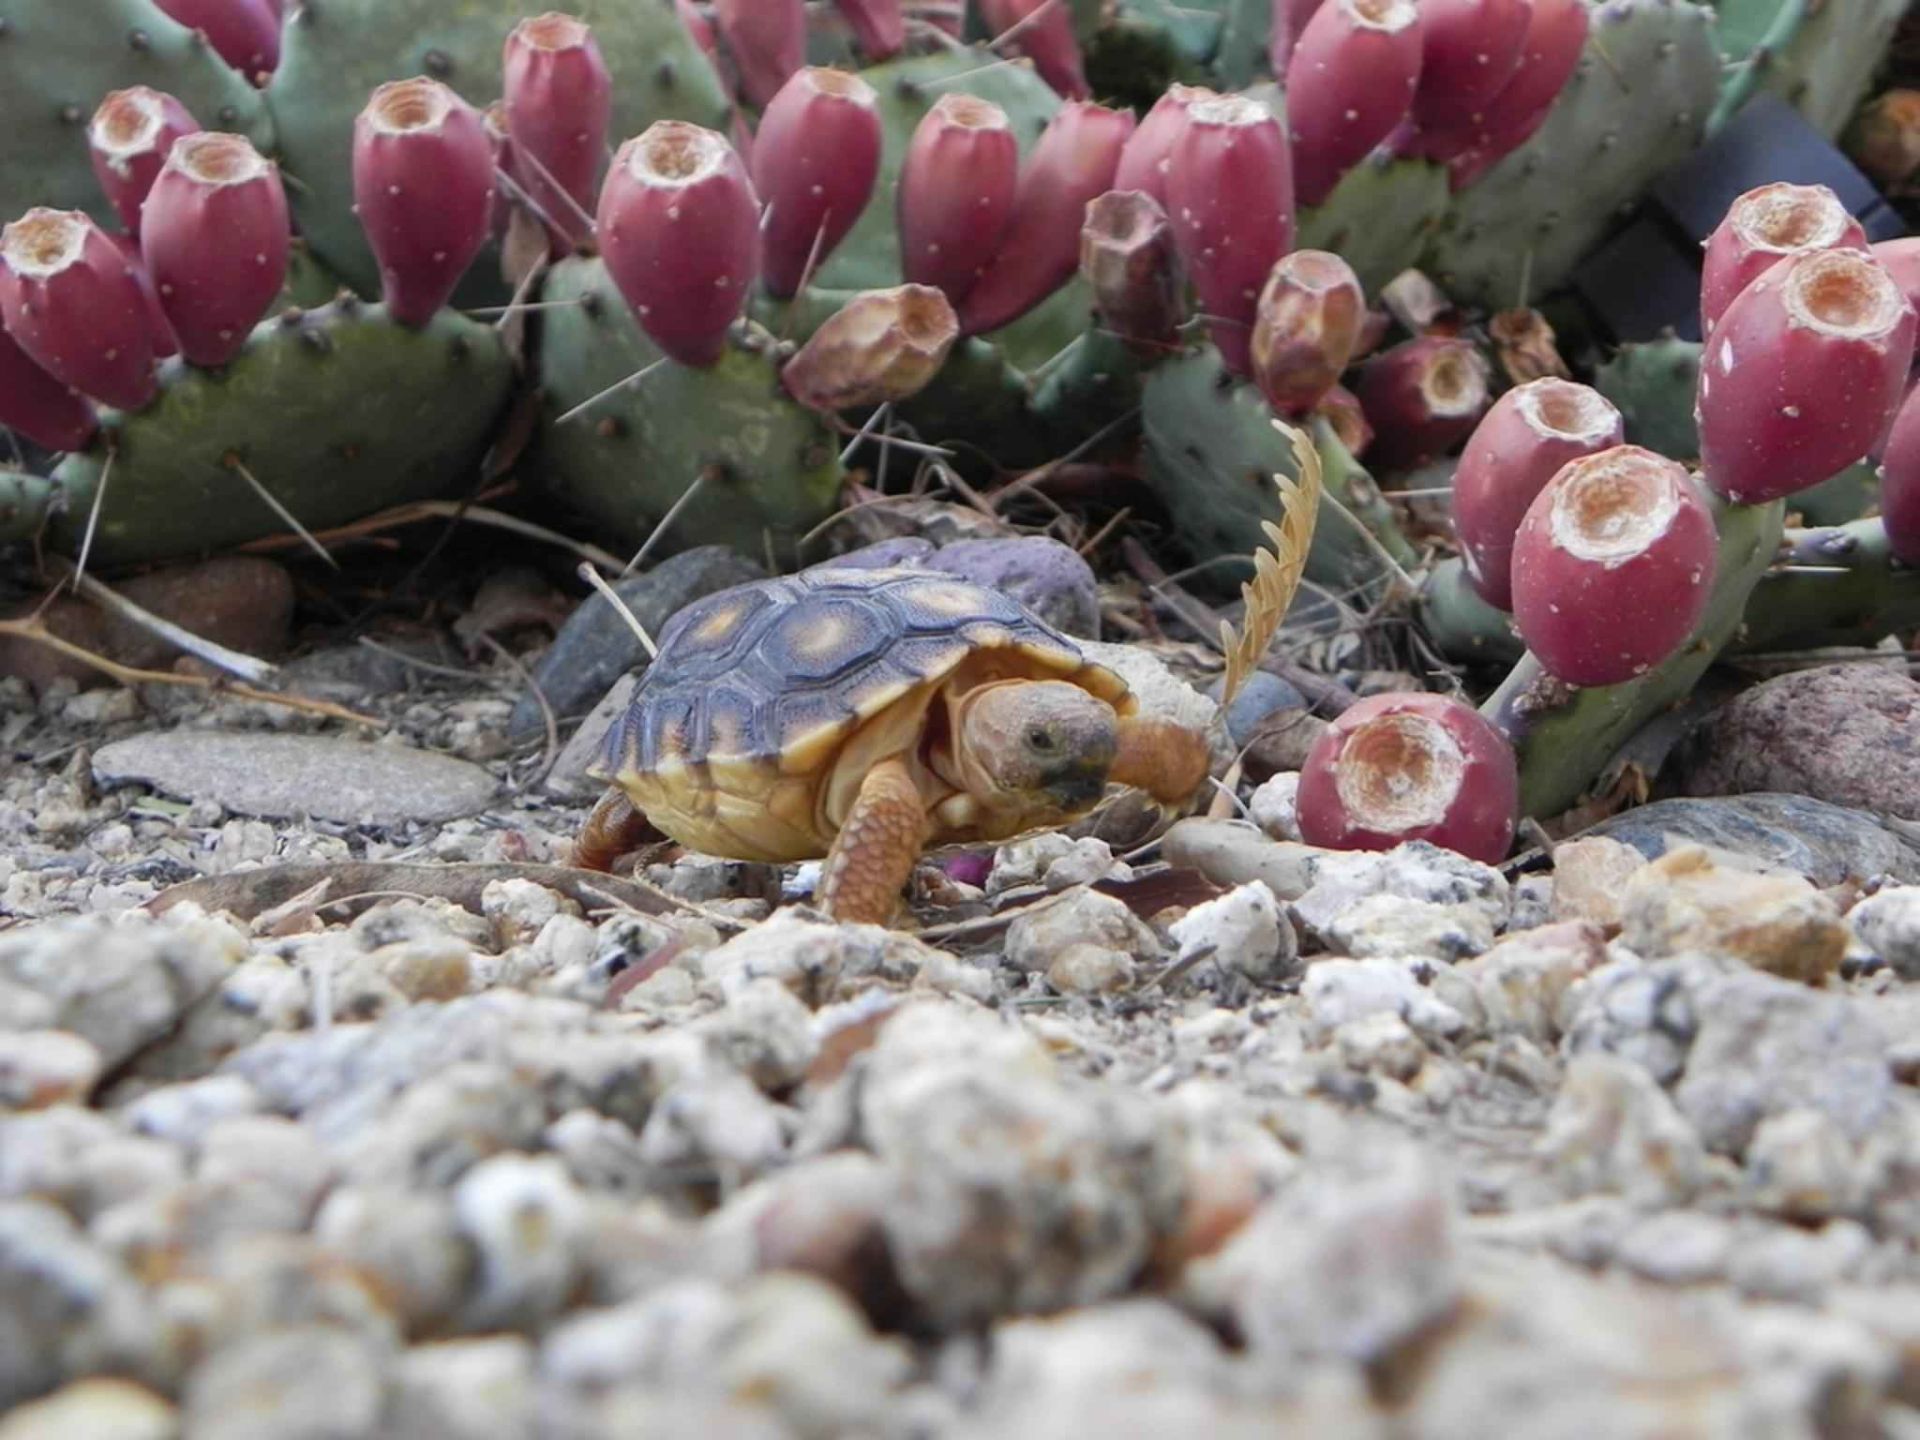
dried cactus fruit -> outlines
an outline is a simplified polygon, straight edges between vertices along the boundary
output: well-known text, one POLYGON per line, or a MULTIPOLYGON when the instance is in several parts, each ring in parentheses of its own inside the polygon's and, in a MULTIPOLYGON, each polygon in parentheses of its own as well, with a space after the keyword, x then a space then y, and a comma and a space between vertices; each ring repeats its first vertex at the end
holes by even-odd
POLYGON ((260 155, 243 136, 204 131, 178 140, 146 201, 140 248, 181 353, 192 365, 221 366, 242 348, 281 290, 287 274, 290 243, 288 205, 277 166, 260 155))
POLYGON ((281 43, 281 19, 269 0, 154 0, 156 7, 181 24, 203 33, 216 54, 249 81, 273 72, 279 63, 281 43))
POLYGON ((1292 132, 1294 179, 1302 205, 1317 205, 1326 199, 1341 178, 1393 132, 1409 113, 1421 75, 1424 19, 1411 0, 1326 0, 1300 34, 1286 71, 1288 122, 1292 132))
POLYGON ((1511 576, 1513 614, 1522 638, 1547 673, 1570 685, 1612 685, 1643 675, 1678 651, 1703 616, 1716 572, 1717 534, 1709 507, 1684 466, 1640 447, 1620 445, 1570 462, 1532 502, 1513 542, 1511 576))
POLYGON ((1314 415, 1326 421, 1335 436, 1350 455, 1357 459, 1364 457, 1372 446, 1373 432, 1358 397, 1342 385, 1336 384, 1321 397, 1314 409, 1314 415))
POLYGON ((93 408, 79 395, 39 366, 4 329, 0 329, 0 425, 54 453, 84 449, 98 429, 98 423, 93 408))
POLYGON ((1470 434, 1488 407, 1490 369, 1485 359, 1470 341, 1448 336, 1424 336, 1397 345, 1368 360, 1361 369, 1357 393, 1376 436, 1369 457, 1383 469, 1405 468, 1445 453, 1470 434))
POLYGON ((1244 96, 1225 96, 1192 105, 1176 145, 1168 175, 1168 209, 1183 264, 1208 319, 1210 334, 1230 372, 1244 376, 1252 373, 1251 338, 1260 293, 1276 262, 1292 248, 1295 221, 1291 155, 1286 133, 1268 105, 1244 96))
POLYGON ((1341 850, 1385 850, 1410 840, 1424 840, 1491 865, 1506 858, 1517 825, 1518 777, 1513 752, 1499 732, 1471 707, 1449 697, 1414 692, 1368 696, 1342 713, 1314 744, 1300 773, 1298 812, 1301 835, 1310 844, 1341 850))
POLYGON ((1209 88, 1175 83, 1167 87, 1125 144, 1113 183, 1115 191, 1139 191, 1148 194, 1163 207, 1167 205, 1167 175, 1173 151, 1186 122, 1187 112, 1194 103, 1218 98, 1218 92, 1209 88))
POLYGON ((1151 354, 1165 352, 1175 345, 1183 312, 1178 260, 1170 223, 1162 206, 1145 191, 1117 189, 1099 197, 1089 207, 1081 233, 1080 272, 1093 292, 1095 308, 1103 324, 1135 349, 1151 354))
POLYGON ((1746 286, 1784 258, 1826 249, 1866 250, 1868 246, 1863 229, 1826 185, 1801 185, 1779 182, 1752 189, 1736 199, 1705 245, 1701 290, 1702 336, 1711 336, 1715 322, 1746 286))
POLYGON ((606 268, 651 341, 681 365, 712 366, 724 352, 727 332, 739 316, 759 272, 759 202, 740 156, 721 134, 683 121, 660 121, 620 148, 601 194, 597 227, 606 268))
POLYGON ((1882 265, 1866 254, 1827 249, 1784 259, 1746 287, 1720 317, 1702 358, 1697 400, 1702 466, 1709 486, 1726 498, 1748 504, 1782 497, 1818 484, 1879 446, 1901 402, 1915 346, 1916 312, 1882 265))
POLYGON ((1004 42, 1007 50, 1030 59, 1043 80, 1065 100, 1084 100, 1090 95, 1071 8, 1061 0, 981 0, 979 9, 988 31, 995 37, 996 49, 1004 42))
POLYGON ((767 106, 753 145, 750 174, 763 208, 763 280, 770 295, 788 299, 800 289, 804 277, 835 250, 855 224, 871 198, 879 170, 882 138, 875 93, 860 77, 840 70, 812 67, 798 70, 767 106))
POLYGON ((743 97, 754 106, 765 106, 795 72, 806 63, 806 21, 803 0, 714 0, 715 19, 738 73, 743 97))
POLYGON ((1020 151, 1006 112, 998 104, 961 92, 942 94, 915 128, 900 174, 897 204, 903 275, 908 282, 939 287, 956 306, 964 299, 1000 247, 1012 215, 1019 183, 1020 151))
POLYGON ((493 147, 480 114, 450 88, 428 77, 387 83, 376 89, 355 123, 353 149, 354 207, 378 262, 387 311, 402 324, 425 324, 445 303, 490 236, 494 192, 493 147))
POLYGON ((1277 413, 1296 415, 1312 410, 1337 383, 1355 353, 1366 311, 1365 295, 1350 266, 1337 255, 1317 250, 1299 250, 1282 257, 1275 265, 1259 298, 1251 344, 1254 378, 1277 413))
POLYGON ((508 146, 506 169, 547 222, 551 252, 556 258, 592 244, 592 215, 612 117, 612 78, 596 39, 587 25, 571 15, 549 12, 521 21, 508 36, 503 53, 504 101, 508 146))
POLYGON ((1482 599, 1504 611, 1512 608, 1511 558, 1515 536, 1537 496, 1569 462, 1623 444, 1623 416, 1606 398, 1587 386, 1546 377, 1509 390, 1496 401, 1471 435, 1454 473, 1452 488, 1453 524, 1470 580, 1482 599))
POLYGON ((122 249, 84 213, 37 207, 0 231, 0 322, 24 352, 56 379, 87 396, 120 409, 139 409, 157 393, 154 334, 147 301, 122 249))
POLYGON ((182 103, 172 97, 142 85, 111 92, 96 110, 87 130, 94 174, 129 235, 139 235, 142 206, 176 139, 203 129, 182 103))
POLYGON ((964 336, 986 333, 1008 324, 1033 309, 1073 276, 1078 265, 1080 234, 1087 206, 1110 188, 1123 146, 1136 127, 1132 112, 1112 109, 1088 102, 1072 101, 1062 106, 1041 136, 1022 171, 1007 230, 993 259, 956 307, 964 336))
POLYGON ((937 375, 958 337, 958 319, 943 293, 932 287, 908 284, 885 290, 864 292, 856 296, 820 326, 782 370, 782 384, 796 400, 814 410, 832 412, 906 400, 919 393, 937 375))

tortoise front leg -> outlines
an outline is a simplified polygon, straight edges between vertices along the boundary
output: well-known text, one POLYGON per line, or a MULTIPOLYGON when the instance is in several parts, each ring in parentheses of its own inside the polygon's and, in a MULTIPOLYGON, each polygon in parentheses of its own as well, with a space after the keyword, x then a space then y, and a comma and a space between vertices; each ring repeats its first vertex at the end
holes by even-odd
POLYGON ((659 833, 618 787, 609 787, 589 814, 574 845, 571 862, 574 867, 609 873, 615 861, 649 841, 660 838, 659 833))
POLYGON ((1212 765, 1209 746, 1205 734, 1164 720, 1134 714, 1119 721, 1118 752, 1108 777, 1111 782, 1145 790, 1164 806, 1188 801, 1205 781, 1212 765))
POLYGON ((823 866, 817 898, 827 914, 837 922, 885 924, 891 921, 900 903, 901 894, 922 851, 929 824, 925 804, 905 762, 893 758, 871 768, 823 866))

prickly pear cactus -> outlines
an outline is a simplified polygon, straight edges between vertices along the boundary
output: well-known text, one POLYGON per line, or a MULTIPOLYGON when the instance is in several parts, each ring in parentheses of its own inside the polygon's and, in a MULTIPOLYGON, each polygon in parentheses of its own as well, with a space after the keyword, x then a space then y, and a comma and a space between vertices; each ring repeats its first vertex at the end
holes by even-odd
POLYGON ((240 472, 240 466, 310 531, 341 524, 392 504, 450 493, 471 479, 512 389, 512 361, 495 330, 445 310, 422 330, 395 325, 380 307, 349 299, 314 312, 290 311, 257 327, 239 356, 217 372, 167 362, 160 399, 138 414, 107 413, 93 449, 66 457, 51 478, 65 500, 50 537, 70 554, 78 545, 97 494, 105 487, 92 554, 102 564, 146 562, 211 552, 290 528, 240 472))
POLYGON ((174 21, 147 0, 0 0, 0 91, 7 121, 0 129, 0 216, 10 219, 34 205, 86 211, 106 226, 118 230, 118 222, 91 170, 86 129, 99 102, 112 90, 143 84, 177 97, 206 128, 243 133, 263 151, 270 148, 274 134, 261 95, 218 57, 197 34, 174 21))
MULTIPOLYGON (((355 119, 379 83, 424 75, 440 80, 480 107, 490 103, 502 93, 502 45, 527 8, 520 0, 468 0, 453 6, 426 0, 306 0, 289 10, 282 60, 268 92, 289 185, 295 220, 319 257, 370 298, 377 294, 377 271, 352 208, 352 132, 355 119)), ((712 66, 687 35, 670 4, 655 0, 580 0, 567 9, 590 25, 614 78, 614 141, 635 135, 657 119, 678 117, 725 131, 729 109, 712 66)), ((498 294, 497 267, 482 258, 470 272, 461 299, 498 294)))
MULTIPOLYGON (((1278 522, 1285 513, 1273 475, 1299 476, 1289 439, 1274 428, 1272 413, 1255 387, 1230 380, 1215 351, 1209 348, 1156 366, 1143 384, 1141 407, 1146 479, 1169 514, 1178 548, 1199 562, 1223 555, 1247 555, 1266 542, 1262 521, 1278 522)), ((1403 565, 1415 559, 1391 521, 1391 513, 1370 476, 1352 459, 1323 423, 1315 422, 1312 433, 1323 462, 1326 494, 1360 523, 1366 524, 1403 565)), ((1377 552, 1333 506, 1326 507, 1316 527, 1306 571, 1307 578, 1339 591, 1369 585, 1386 573, 1377 552)))
POLYGON ((660 556, 698 544, 726 544, 754 557, 766 557, 770 544, 777 564, 794 564, 797 539, 833 511, 841 489, 840 440, 818 416, 785 396, 770 357, 771 337, 761 330, 759 347, 750 351, 735 342, 715 367, 694 370, 668 362, 574 420, 557 423, 564 413, 662 357, 641 331, 598 259, 564 261, 549 272, 542 295, 539 381, 545 399, 532 467, 553 494, 600 526, 595 538, 611 547, 638 547, 697 481, 700 486, 653 549, 660 556))
POLYGON ((1723 52, 1730 65, 1710 127, 1718 130, 1756 93, 1766 89, 1780 94, 1829 140, 1836 139, 1859 108, 1901 18, 1909 8, 1907 0, 1718 0, 1718 28, 1723 52))
POLYGON ((1449 190, 1446 169, 1425 161, 1368 159, 1344 176, 1320 205, 1299 210, 1297 248, 1332 251, 1347 261, 1370 296, 1418 260, 1448 212, 1449 190))
POLYGON ((1503 309, 1556 288, 1607 231, 1621 209, 1635 200, 1656 175, 1698 146, 1718 89, 1720 64, 1711 11, 1689 0, 1608 0, 1594 7, 1586 53, 1543 127, 1532 139, 1456 196, 1430 251, 1427 264, 1450 294, 1462 302, 1503 309))

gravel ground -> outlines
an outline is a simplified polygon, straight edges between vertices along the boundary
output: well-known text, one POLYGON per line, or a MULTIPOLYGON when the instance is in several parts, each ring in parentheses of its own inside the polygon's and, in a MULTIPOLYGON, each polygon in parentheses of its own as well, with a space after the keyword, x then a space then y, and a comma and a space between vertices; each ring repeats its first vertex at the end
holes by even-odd
POLYGON ((1337 856, 1292 843, 1287 778, 1245 795, 1255 821, 1185 821, 1157 849, 1118 860, 1100 839, 1049 836, 918 878, 913 930, 830 926, 804 907, 809 874, 688 859, 572 894, 541 885, 584 810, 535 786, 545 747, 504 743, 513 676, 356 681, 369 656, 342 653, 334 692, 380 714, 396 739, 484 764, 507 796, 473 819, 382 825, 253 818, 92 777, 102 745, 156 727, 339 734, 311 717, 187 693, 0 689, 0 1006, 0 1437, 1008 1436, 1920 1436, 1920 888, 1816 885, 1683 847, 1654 863, 1607 839, 1561 848, 1550 871, 1503 873, 1418 844, 1383 856, 1337 856), (453 898, 360 894, 356 861, 429 864, 453 898), (287 861, 335 867, 329 889, 270 896, 257 879, 287 861), (197 879, 225 887, 150 912, 157 894, 197 879))

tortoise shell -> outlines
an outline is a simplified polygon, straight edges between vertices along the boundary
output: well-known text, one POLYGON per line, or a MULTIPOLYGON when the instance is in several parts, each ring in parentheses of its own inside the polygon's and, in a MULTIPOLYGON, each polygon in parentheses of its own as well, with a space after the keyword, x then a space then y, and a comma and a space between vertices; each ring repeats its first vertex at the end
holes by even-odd
POLYGON ((941 686, 965 667, 969 680, 1025 677, 1075 682, 1125 715, 1137 705, 1121 676, 1089 659, 1076 644, 1000 591, 925 570, 833 567, 740 585, 709 596, 679 611, 660 634, 657 655, 589 773, 622 787, 656 827, 691 848, 743 859, 790 860, 822 855, 831 841, 817 817, 816 798, 855 736, 872 734, 877 722, 910 744, 941 686))

